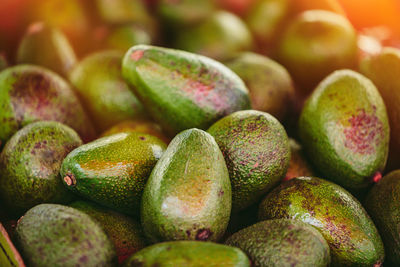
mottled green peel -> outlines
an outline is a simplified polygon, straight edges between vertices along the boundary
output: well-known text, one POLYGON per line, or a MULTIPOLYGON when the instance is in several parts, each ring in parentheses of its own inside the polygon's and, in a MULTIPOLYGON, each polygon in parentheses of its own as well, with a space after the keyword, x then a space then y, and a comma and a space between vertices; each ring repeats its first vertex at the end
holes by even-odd
POLYGON ((143 189, 152 169, 164 151, 166 147, 165 143, 153 136, 146 134, 131 132, 127 132, 104 137, 79 147, 71 152, 63 161, 60 173, 63 178, 63 182, 66 187, 77 194, 103 205, 124 213, 135 215, 139 215, 140 203, 143 189))
POLYGON ((45 203, 67 203, 72 200, 72 195, 66 190, 62 184, 59 172, 63 159, 74 149, 81 145, 82 141, 74 130, 58 122, 43 121, 30 124, 18 131, 7 143, 0 156, 0 195, 3 202, 13 211, 17 213, 24 212, 28 209, 38 204, 45 203))
POLYGON ((200 129, 191 129, 182 132, 173 139, 165 152, 154 168, 144 190, 141 206, 141 220, 146 235, 151 242, 180 240, 218 241, 223 235, 228 224, 231 208, 231 187, 227 168, 222 154, 212 136, 200 129))
POLYGON ((372 82, 360 74, 350 70, 341 70, 331 74, 319 85, 306 102, 300 117, 299 126, 300 136, 306 152, 319 171, 327 178, 349 189, 365 188, 372 183, 375 174, 384 170, 387 158, 389 141, 389 129, 388 118, 385 105, 377 89, 372 82))
POLYGON ((330 247, 332 260, 331 266, 370 266, 382 264, 384 259, 384 249, 382 241, 374 224, 360 203, 349 193, 341 187, 328 181, 314 177, 299 177, 282 183, 281 185, 270 192, 261 203, 259 209, 259 220, 287 218, 299 220, 312 225, 317 228, 327 241, 330 247))
POLYGON ((173 267, 177 266, 194 267, 250 267, 250 262, 246 255, 239 249, 219 244, 208 242, 184 241, 176 241, 174 242, 166 242, 153 245, 142 250, 135 254, 124 263, 123 267, 173 267))
POLYGON ((236 111, 250 108, 250 102, 247 89, 239 77, 226 67, 211 59, 198 55, 182 51, 145 45, 133 46, 126 54, 123 60, 122 67, 123 75, 150 114, 169 134, 174 135, 186 129, 193 128, 207 129, 212 123, 225 116, 236 111))
POLYGON ((269 114, 258 111, 238 111, 220 120, 212 125, 208 131, 215 139, 219 146, 224 156, 227 165, 232 186, 232 207, 234 211, 239 211, 253 204, 257 201, 267 192, 277 185, 284 176, 287 170, 290 158, 290 150, 289 141, 285 130, 278 120, 269 114))
POLYGON ((271 266, 302 266, 325 267, 330 265, 330 252, 328 244, 322 235, 313 227, 307 224, 297 220, 280 219, 263 221, 246 228, 234 234, 226 240, 225 244, 237 247, 243 250, 249 257, 254 267, 271 266))

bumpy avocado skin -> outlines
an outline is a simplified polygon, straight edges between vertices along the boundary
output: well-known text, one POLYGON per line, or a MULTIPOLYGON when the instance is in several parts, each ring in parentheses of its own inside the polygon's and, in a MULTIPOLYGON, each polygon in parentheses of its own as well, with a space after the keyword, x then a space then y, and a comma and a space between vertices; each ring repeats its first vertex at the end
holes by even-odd
POLYGON ((125 120, 138 118, 142 118, 146 116, 142 105, 130 90, 128 85, 124 80, 121 73, 121 62, 123 57, 123 53, 118 51, 109 50, 95 53, 88 56, 78 63, 71 73, 70 78, 71 82, 85 106, 97 129, 101 132, 114 125, 125 120))
POLYGON ((79 210, 87 214, 100 225, 113 243, 115 248, 119 263, 121 264, 134 253, 142 249, 146 246, 145 238, 140 223, 131 218, 119 213, 113 211, 109 209, 88 201, 75 201, 68 206, 79 210))
POLYGON ((44 68, 31 65, 19 65, 5 69, 0 74, 0 125, 0 142, 4 144, 17 130, 30 123, 42 120, 51 120, 60 122, 65 124, 76 130, 84 142, 94 139, 95 133, 94 128, 86 115, 78 99, 66 81, 56 74, 44 68))
POLYGON ((263 112, 250 110, 248 111, 239 111, 225 117, 212 125, 208 131, 215 139, 219 146, 224 156, 227 165, 232 186, 232 207, 233 211, 239 211, 253 204, 257 201, 267 192, 277 185, 281 179, 285 176, 289 163, 290 157, 290 150, 289 141, 285 130, 278 120, 269 114, 263 112))
POLYGON ((300 117, 299 126, 300 136, 306 152, 319 171, 328 179, 349 189, 357 189, 364 188, 371 184, 376 173, 383 171, 387 160, 389 140, 389 129, 388 118, 385 105, 378 91, 371 81, 362 75, 350 70, 340 70, 331 74, 319 85, 306 102, 300 117))
POLYGON ((282 219, 271 220, 263 221, 246 228, 234 234, 226 240, 225 244, 237 247, 244 251, 249 257, 254 267, 269 266, 307 266, 322 267, 329 266, 330 262, 330 249, 325 239, 318 230, 308 224, 302 222, 297 220, 282 219))
POLYGON ((121 133, 101 138, 79 147, 71 152, 63 161, 60 173, 63 178, 64 185, 73 192, 90 200, 118 211, 132 215, 138 215, 140 208, 140 201, 145 184, 154 166, 163 153, 166 147, 165 143, 153 136, 145 134, 130 132, 132 133, 121 133))
POLYGON ((77 59, 74 51, 66 36, 59 30, 49 26, 41 22, 36 22, 29 26, 21 42, 17 52, 17 62, 20 64, 30 64, 42 66, 50 69, 65 77, 67 77, 70 71, 76 63, 77 59))
POLYGON ((332 260, 331 266, 372 266, 375 264, 382 264, 384 259, 384 249, 382 241, 374 224, 360 203, 349 193, 341 187, 328 181, 314 177, 300 177, 289 180, 283 183, 268 194, 261 203, 259 209, 259 220, 286 218, 299 220, 312 225, 318 229, 327 241, 330 247, 332 260))
POLYGON ((80 211, 72 208, 56 204, 41 204, 29 210, 18 222, 16 229, 15 235, 18 247, 26 264, 33 267, 58 266, 113 266, 115 257, 115 249, 105 233, 99 225, 87 215, 80 211))
POLYGON ((173 139, 165 152, 154 168, 144 190, 141 205, 141 219, 144 231, 150 242, 182 240, 218 241, 223 235, 228 224, 231 208, 231 188, 228 171, 222 154, 212 136, 200 129, 189 129, 179 134, 173 139))
POLYGON ((400 207, 399 203, 400 195, 400 170, 396 170, 383 177, 377 184, 375 184, 367 196, 365 202, 365 207, 375 223, 380 233, 385 246, 386 257, 385 264, 388 263, 388 266, 400 266, 400 236, 399 232, 400 222, 400 207))
POLYGON ((170 242, 159 243, 146 248, 133 255, 124 263, 123 267, 173 267, 177 266, 196 267, 218 267, 222 266, 227 267, 251 267, 250 262, 246 255, 240 249, 210 242, 190 241, 174 241, 170 242))
POLYGON ((133 85, 132 89, 153 118, 161 125, 166 132, 172 136, 186 129, 194 128, 207 129, 212 123, 225 116, 236 111, 250 108, 250 101, 247 88, 238 76, 225 66, 211 59, 198 55, 178 50, 142 45, 131 47, 123 59, 122 68, 123 75, 129 85, 133 85))
POLYGON ((38 204, 45 203, 68 203, 72 198, 72 194, 63 186, 59 172, 63 159, 74 149, 82 144, 82 142, 77 133, 69 127, 57 122, 46 121, 32 123, 26 126, 17 132, 7 143, 0 155, 0 197, 6 205, 11 210, 17 213, 24 212, 29 209, 38 204))

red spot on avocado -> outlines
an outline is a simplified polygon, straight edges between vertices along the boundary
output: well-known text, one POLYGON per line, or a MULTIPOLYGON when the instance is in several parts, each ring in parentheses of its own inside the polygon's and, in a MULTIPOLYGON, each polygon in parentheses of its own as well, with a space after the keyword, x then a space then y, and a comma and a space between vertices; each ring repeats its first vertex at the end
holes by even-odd
POLYGON ((380 172, 376 172, 373 177, 373 179, 372 179, 374 183, 375 183, 379 182, 382 178, 382 174, 380 172))
POLYGON ((374 114, 367 114, 363 108, 357 115, 353 115, 348 121, 350 123, 350 127, 344 128, 345 140, 344 146, 348 148, 354 152, 362 154, 373 154, 375 151, 375 146, 378 145, 383 136, 382 123, 374 114))
POLYGON ((135 61, 136 61, 140 60, 143 56, 144 55, 144 51, 142 50, 137 50, 133 52, 130 57, 135 61))

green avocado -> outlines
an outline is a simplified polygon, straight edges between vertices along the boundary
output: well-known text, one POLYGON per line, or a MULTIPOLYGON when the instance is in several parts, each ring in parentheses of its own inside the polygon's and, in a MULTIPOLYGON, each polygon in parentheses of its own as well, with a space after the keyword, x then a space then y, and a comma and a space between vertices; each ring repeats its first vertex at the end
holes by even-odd
POLYGON ((267 113, 259 111, 250 110, 248 111, 238 111, 218 121, 207 130, 215 139, 224 156, 232 186, 232 210, 236 212, 245 208, 258 201, 267 192, 277 185, 285 175, 289 164, 290 156, 290 151, 289 140, 283 126, 271 115, 267 113))
POLYGON ((95 133, 94 129, 81 104, 68 83, 58 75, 44 68, 31 65, 19 65, 5 69, 0 73, 0 141, 3 145, 15 132, 24 126, 35 121, 46 120, 58 121, 71 127, 78 133, 84 142, 94 139, 95 133))
POLYGON ((382 241, 374 224, 360 203, 353 196, 340 186, 325 180, 314 177, 298 177, 285 182, 270 192, 261 203, 259 209, 259 220, 287 218, 299 220, 316 227, 328 242, 332 259, 331 266, 380 266, 383 262, 385 254, 382 241))
POLYGON ((193 267, 251 267, 250 262, 246 255, 239 249, 220 244, 210 242, 188 241, 174 241, 170 242, 159 243, 146 248, 133 255, 124 263, 123 267, 176 267, 178 266, 193 267))
POLYGON ((68 205, 71 207, 86 213, 100 225, 113 243, 116 250, 117 257, 120 264, 133 254, 146 246, 144 235, 140 223, 131 218, 113 211, 109 209, 87 201, 76 201, 68 205))
POLYGON ((62 32, 57 29, 44 24, 43 22, 37 22, 30 25, 19 46, 17 53, 17 62, 20 64, 30 64, 43 66, 54 71, 63 76, 67 77, 70 71, 77 61, 76 55, 67 38, 62 32))
POLYGON ((114 266, 115 252, 114 247, 101 227, 88 215, 73 208, 55 204, 41 204, 29 210, 18 222, 15 234, 18 248, 26 264, 33 267, 74 266, 114 266))
POLYGON ((63 178, 64 185, 73 192, 79 195, 105 206, 130 215, 138 215, 140 208, 140 201, 145 184, 154 166, 163 153, 166 147, 165 143, 156 137, 146 134, 131 132, 125 132, 104 137, 79 147, 71 152, 64 160, 61 167, 60 173, 63 178))
POLYGON ((29 209, 38 204, 45 203, 67 203, 72 200, 72 194, 66 190, 62 183, 59 173, 63 159, 74 149, 81 145, 82 142, 77 133, 69 127, 57 122, 46 121, 32 123, 26 126, 17 132, 6 144, 0 155, 0 197, 9 209, 17 214, 24 212, 29 209))
POLYGON ((72 71, 70 77, 71 82, 83 103, 97 129, 101 132, 118 123, 126 120, 145 117, 143 106, 141 104, 130 90, 123 78, 121 72, 121 63, 123 56, 123 52, 113 51, 102 51, 90 55, 84 58, 72 71))
POLYGON ((400 235, 399 231, 400 223, 400 205, 399 201, 400 197, 400 170, 396 170, 383 177, 378 183, 374 185, 368 194, 365 201, 365 207, 375 223, 380 233, 385 246, 386 258, 385 264, 388 263, 388 266, 400 266, 400 235))
POLYGON ((308 224, 297 220, 283 219, 274 219, 260 222, 244 229, 234 234, 226 240, 225 244, 237 247, 244 251, 249 257, 254 267, 279 266, 302 266, 325 267, 330 265, 330 250, 326 241, 319 231, 308 224))
POLYGON ((206 57, 182 51, 145 45, 131 47, 123 59, 122 68, 123 75, 150 114, 164 129, 167 133, 173 136, 186 129, 194 128, 207 129, 212 123, 225 116, 236 111, 250 108, 250 101, 247 88, 239 77, 224 65, 206 57))
POLYGON ((141 219, 144 231, 150 242, 154 243, 163 241, 184 240, 217 241, 222 237, 227 227, 231 210, 231 188, 228 171, 222 154, 217 144, 211 135, 199 129, 190 129, 182 132, 173 139, 165 152, 155 166, 148 180, 143 193, 141 208, 141 219))
POLYGON ((371 81, 362 75, 350 70, 341 70, 333 73, 323 80, 311 95, 305 104, 300 117, 299 126, 300 137, 305 150, 312 162, 316 167, 326 178, 335 182, 348 189, 360 189, 365 188, 378 178, 385 167, 388 153, 389 137, 389 129, 388 118, 385 105, 377 89, 371 81))

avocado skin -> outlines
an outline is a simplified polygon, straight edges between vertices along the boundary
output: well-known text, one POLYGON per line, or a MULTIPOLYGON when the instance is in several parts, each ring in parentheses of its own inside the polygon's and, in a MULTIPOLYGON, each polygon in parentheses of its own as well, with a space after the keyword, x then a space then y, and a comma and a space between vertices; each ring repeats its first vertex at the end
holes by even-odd
POLYGON ((10 210, 18 214, 24 212, 29 209, 38 204, 45 203, 58 203, 62 204, 67 203, 72 200, 73 196, 63 185, 59 173, 62 162, 65 156, 74 149, 82 144, 82 142, 77 133, 69 127, 60 123, 51 121, 34 122, 26 126, 17 132, 7 143, 0 155, 0 196, 3 201, 10 210))
POLYGON ((0 142, 5 143, 17 130, 30 123, 42 120, 51 120, 63 123, 74 129, 80 136, 84 142, 94 139, 95 133, 94 129, 81 104, 68 83, 58 75, 49 70, 41 67, 30 65, 18 65, 6 69, 0 72, 0 125, 0 142))
POLYGON ((400 226, 400 207, 399 203, 400 195, 400 170, 396 170, 386 175, 376 184, 372 188, 368 194, 365 201, 365 207, 375 223, 380 233, 385 246, 386 257, 385 266, 387 262, 389 266, 400 266, 400 235, 398 230, 400 226))
POLYGON ((69 72, 77 62, 77 58, 72 47, 64 33, 57 29, 49 26, 41 22, 37 22, 30 25, 22 39, 17 52, 17 64, 29 64, 38 65, 50 69, 63 76, 68 77, 69 72))
POLYGON ((174 241, 170 242, 159 243, 146 248, 138 252, 131 257, 124 263, 123 267, 173 267, 177 266, 194 267, 218 267, 222 266, 227 267, 251 267, 250 262, 246 255, 239 249, 220 244, 210 242, 190 241, 174 241))
POLYGON ((122 264, 122 262, 134 253, 140 250, 146 246, 144 235, 140 223, 129 217, 88 201, 75 201, 68 205, 71 207, 77 209, 87 214, 101 226, 114 245, 118 259, 119 264, 122 264))
POLYGON ((293 178, 304 176, 315 176, 315 172, 309 162, 305 155, 303 147, 295 140, 290 138, 289 143, 290 143, 291 155, 289 166, 284 179, 282 180, 289 180, 293 178))
POLYGON ((154 168, 148 180, 143 193, 141 208, 141 221, 148 240, 153 243, 164 241, 183 240, 218 241, 223 235, 228 225, 231 208, 231 187, 227 168, 222 154, 212 136, 200 129, 189 129, 177 135, 172 141, 154 168))
POLYGON ((378 91, 371 81, 362 75, 350 70, 339 70, 325 78, 315 90, 306 102, 302 111, 299 122, 299 130, 301 141, 308 156, 319 171, 328 179, 348 189, 363 189, 372 183, 375 173, 383 171, 386 164, 389 144, 389 124, 385 105, 378 91))
POLYGON ((18 222, 16 229, 15 236, 17 245, 26 264, 33 267, 58 266, 114 266, 115 252, 112 244, 100 226, 87 215, 75 209, 57 204, 41 204, 29 210, 18 222))
POLYGON ((124 54, 118 51, 108 50, 107 51, 97 52, 86 57, 74 67, 70 75, 71 82, 83 103, 98 131, 101 132, 116 124, 125 120, 146 117, 143 106, 131 91, 121 75, 121 62, 124 54))
POLYGON ((249 257, 254 267, 269 266, 309 266, 322 267, 329 266, 330 262, 330 252, 328 244, 322 235, 313 227, 308 224, 296 220, 282 219, 271 220, 263 221, 248 227, 234 234, 226 240, 225 244, 237 247, 244 251, 249 257))
POLYGON ((300 220, 317 228, 327 241, 330 247, 332 261, 330 266, 372 266, 375 264, 382 264, 384 259, 384 249, 382 241, 374 224, 360 203, 353 196, 340 186, 325 180, 314 177, 298 177, 285 182, 270 192, 260 204, 258 216, 259 220, 286 218, 300 220))
POLYGON ((285 130, 278 120, 271 115, 267 113, 259 111, 250 110, 248 111, 239 111, 225 117, 212 125, 208 131, 215 139, 221 150, 224 156, 228 169, 232 187, 232 208, 235 212, 243 209, 258 201, 263 195, 277 185, 281 179, 285 176, 289 163, 290 157, 290 150, 289 141, 285 130))
POLYGON ((172 136, 186 129, 195 128, 206 129, 219 119, 238 110, 251 109, 250 101, 247 88, 239 77, 229 69, 220 63, 208 58, 199 55, 177 50, 145 45, 139 45, 131 48, 125 55, 122 65, 123 76, 139 99, 156 122, 160 124, 166 132, 172 136))
POLYGON ((64 160, 60 171, 61 177, 64 177, 64 185, 73 192, 97 203, 124 213, 132 215, 138 215, 140 208, 140 201, 145 184, 154 166, 164 151, 166 147, 165 143, 153 136, 145 134, 130 132, 132 133, 121 133, 101 138, 79 147, 71 152, 64 160), (68 177, 76 180, 76 182, 69 185, 66 180, 68 177))

